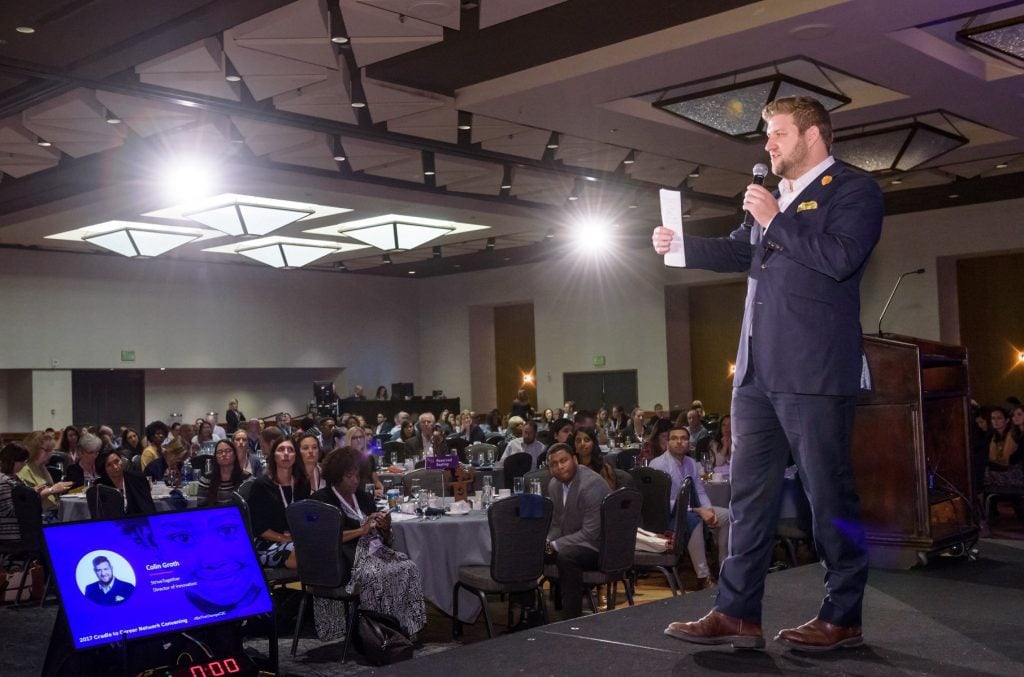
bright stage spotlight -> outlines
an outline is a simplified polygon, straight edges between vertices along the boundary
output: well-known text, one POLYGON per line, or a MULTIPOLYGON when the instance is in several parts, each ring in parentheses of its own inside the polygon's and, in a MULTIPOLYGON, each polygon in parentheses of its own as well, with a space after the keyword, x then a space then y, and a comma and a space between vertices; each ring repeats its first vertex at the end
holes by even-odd
POLYGON ((580 251, 590 254, 595 254, 606 251, 614 236, 616 225, 605 219, 591 216, 581 218, 573 223, 572 228, 574 239, 580 251))
POLYGON ((178 159, 165 167, 160 176, 160 181, 164 195, 169 199, 175 202, 189 202, 215 193, 217 189, 217 178, 214 164, 209 160, 193 159, 178 159))

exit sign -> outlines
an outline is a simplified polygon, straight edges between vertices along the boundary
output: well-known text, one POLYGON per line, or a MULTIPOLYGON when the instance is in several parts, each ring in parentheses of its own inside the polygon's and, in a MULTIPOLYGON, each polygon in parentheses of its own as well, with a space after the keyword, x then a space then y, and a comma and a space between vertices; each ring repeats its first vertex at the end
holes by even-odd
POLYGON ((605 366, 606 363, 604 355, 595 355, 592 360, 593 366, 598 367, 605 366))
POLYGON ((134 362, 136 358, 135 351, 131 350, 121 350, 121 362, 134 362))

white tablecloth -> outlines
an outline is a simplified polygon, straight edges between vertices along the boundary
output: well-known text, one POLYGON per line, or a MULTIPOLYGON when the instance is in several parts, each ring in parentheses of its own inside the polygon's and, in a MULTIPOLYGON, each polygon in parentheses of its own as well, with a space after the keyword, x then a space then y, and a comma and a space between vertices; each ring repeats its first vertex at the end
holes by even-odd
MULTIPOLYGON (((491 543, 486 511, 474 511, 464 516, 443 516, 436 520, 393 521, 394 548, 409 555, 419 569, 426 599, 450 616, 452 612, 452 589, 458 578, 458 567, 465 565, 490 565, 491 543)), ((460 620, 471 623, 475 620, 481 609, 478 599, 463 589, 460 593, 460 620)))
MULTIPOLYGON (((66 522, 85 521, 91 519, 85 495, 81 494, 61 496, 58 511, 58 518, 60 522, 66 522)), ((165 496, 153 498, 157 511, 166 512, 177 510, 178 505, 165 496)), ((197 497, 187 497, 188 508, 195 508, 197 504, 197 497)))

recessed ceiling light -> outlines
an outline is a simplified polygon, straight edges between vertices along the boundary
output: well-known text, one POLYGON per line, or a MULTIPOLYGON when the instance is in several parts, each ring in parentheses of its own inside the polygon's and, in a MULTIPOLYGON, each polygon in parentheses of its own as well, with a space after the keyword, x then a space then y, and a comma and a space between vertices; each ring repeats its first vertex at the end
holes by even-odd
POLYGON ((510 190, 512 187, 512 185, 507 183, 503 183, 500 187, 502 189, 510 190))
POLYGON ((596 177, 588 176, 584 176, 583 178, 588 181, 593 182, 597 182, 599 179, 596 177))
POLYGON ((34 28, 27 26, 20 26, 15 29, 18 33, 29 35, 37 32, 34 28))
POLYGON ((892 185, 899 185, 903 183, 903 179, 894 179, 889 183, 892 185))
POLYGON ((351 103, 351 107, 356 108, 362 108, 366 107, 366 103, 364 102, 360 102, 354 101, 351 103))
POLYGON ((413 275, 417 273, 416 272, 415 270, 410 270, 408 271, 407 271, 409 275, 413 275))
POLYGON ((337 44, 345 44, 349 42, 349 38, 346 36, 335 36, 331 38, 331 42, 337 44))
POLYGON ((229 82, 240 82, 242 79, 240 75, 236 74, 227 74, 224 79, 229 82))
POLYGON ((1008 167, 1008 163, 1002 162, 995 165, 996 170, 997 169, 1003 169, 1008 167))
POLYGON ((952 193, 946 196, 949 199, 955 199, 960 197, 960 195, 956 193, 952 193))
POLYGON ((636 203, 632 203, 628 205, 628 209, 637 209, 638 207, 638 205, 636 203))
POLYGON ((432 170, 427 170, 422 173, 426 176, 432 176, 436 175, 436 172, 432 170))
POLYGON ((120 117, 109 111, 106 112, 105 119, 106 123, 113 125, 120 124, 122 121, 120 117))
POLYGON ((558 144, 556 143, 548 143, 546 146, 547 149, 556 149, 558 148, 558 144))
POLYGON ((342 155, 333 155, 333 160, 337 162, 343 162, 346 160, 346 156, 342 155))
POLYGON ((36 142, 38 146, 43 147, 51 147, 52 143, 48 141, 42 140, 44 139, 40 139, 36 142))
POLYGON ((472 128, 471 125, 467 124, 461 124, 457 126, 457 129, 462 130, 469 130, 472 128))

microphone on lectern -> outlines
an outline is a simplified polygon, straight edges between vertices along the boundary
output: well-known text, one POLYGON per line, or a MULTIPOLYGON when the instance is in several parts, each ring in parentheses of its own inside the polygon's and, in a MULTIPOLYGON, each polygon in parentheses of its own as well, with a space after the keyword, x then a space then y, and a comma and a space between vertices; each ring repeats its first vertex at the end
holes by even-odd
POLYGON ((924 274, 926 269, 920 268, 915 270, 905 272, 899 275, 898 279, 883 308, 878 321, 878 336, 883 337, 882 328, 882 321, 896 292, 904 278, 909 275, 924 274))
MULTIPOLYGON (((763 163, 757 163, 752 169, 752 183, 763 187, 764 182, 769 170, 768 166, 763 163)), ((745 210, 744 213, 743 225, 749 227, 754 225, 755 220, 750 212, 745 210)))

